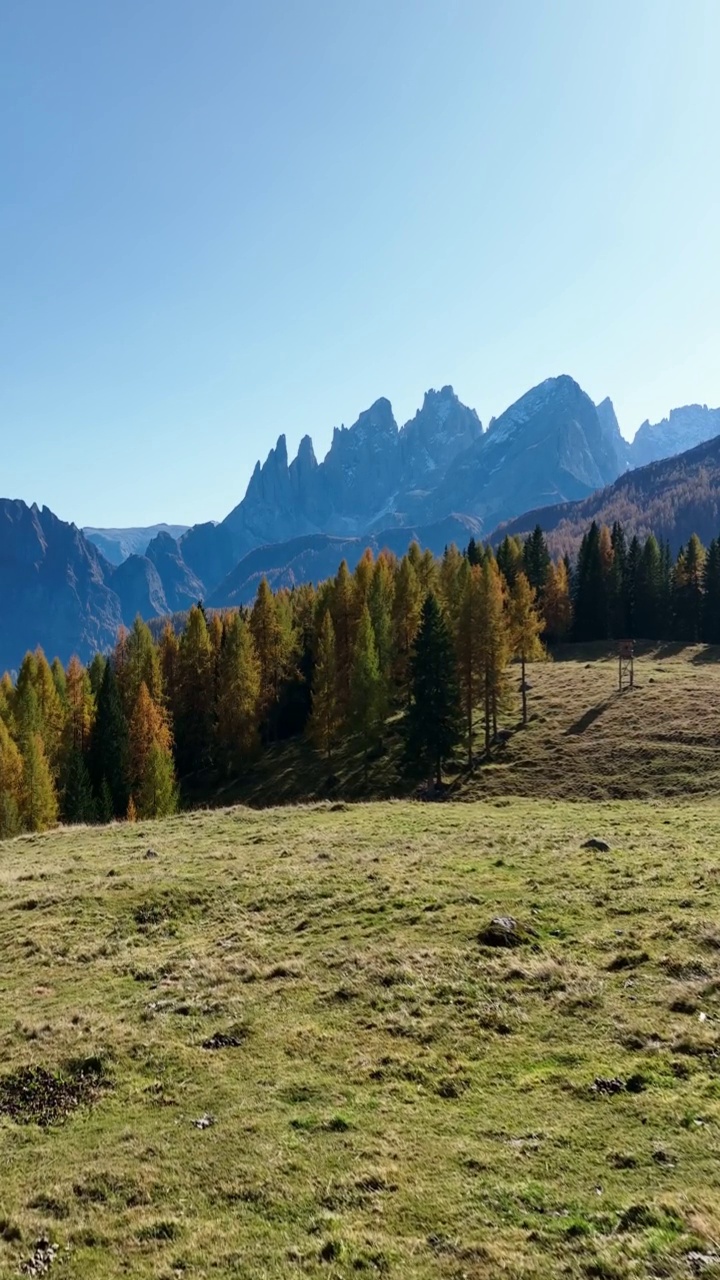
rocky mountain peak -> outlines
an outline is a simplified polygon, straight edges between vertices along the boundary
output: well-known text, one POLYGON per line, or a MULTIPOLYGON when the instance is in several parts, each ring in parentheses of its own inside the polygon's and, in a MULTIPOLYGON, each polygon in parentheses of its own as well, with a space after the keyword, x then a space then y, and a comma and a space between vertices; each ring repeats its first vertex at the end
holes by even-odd
POLYGON ((621 433, 614 406, 610 398, 606 397, 596 407, 603 434, 615 457, 619 474, 629 465, 629 445, 621 433))
POLYGON ((372 447, 385 447, 388 442, 395 442, 398 430, 390 401, 382 396, 368 408, 360 413, 355 423, 349 428, 343 425, 334 428, 331 448, 325 460, 326 464, 330 460, 333 454, 342 456, 349 452, 366 447, 368 443, 372 447))
POLYGON ((720 434, 720 408, 713 409, 706 405, 692 404, 672 409, 669 416, 654 424, 646 420, 637 431, 629 449, 631 465, 637 467, 692 448, 720 434))
POLYGON ((429 389, 424 396, 422 408, 403 427, 400 433, 404 483, 409 486, 422 486, 437 481, 438 475, 444 471, 460 453, 469 448, 482 436, 482 425, 475 411, 462 404, 449 384, 439 390, 429 389))
POLYGON ((301 469, 313 469, 318 465, 312 440, 310 436, 306 434, 301 439, 296 457, 290 468, 295 467, 301 469))

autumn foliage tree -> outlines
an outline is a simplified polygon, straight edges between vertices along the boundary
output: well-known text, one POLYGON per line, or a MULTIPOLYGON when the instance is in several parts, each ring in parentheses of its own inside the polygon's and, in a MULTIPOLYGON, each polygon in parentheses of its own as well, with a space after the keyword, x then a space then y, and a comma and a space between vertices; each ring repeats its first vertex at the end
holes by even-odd
POLYGON ((522 723, 527 725, 527 697, 526 662, 544 658, 545 651, 539 637, 543 629, 543 621, 536 607, 536 592, 531 586, 524 572, 520 571, 516 576, 509 598, 508 625, 509 644, 513 656, 519 659, 521 666, 522 723))

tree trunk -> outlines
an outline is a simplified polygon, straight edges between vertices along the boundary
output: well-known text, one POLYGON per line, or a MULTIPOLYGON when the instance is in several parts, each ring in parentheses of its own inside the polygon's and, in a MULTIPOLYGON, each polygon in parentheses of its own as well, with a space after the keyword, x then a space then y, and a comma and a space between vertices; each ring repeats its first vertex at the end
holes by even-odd
POLYGON ((490 734, 491 714, 490 695, 489 680, 486 673, 485 682, 485 748, 486 756, 490 757, 490 734))
POLYGON ((527 725, 527 697, 525 677, 525 657, 524 652, 521 655, 521 681, 522 703, 522 719, 523 725, 527 725))

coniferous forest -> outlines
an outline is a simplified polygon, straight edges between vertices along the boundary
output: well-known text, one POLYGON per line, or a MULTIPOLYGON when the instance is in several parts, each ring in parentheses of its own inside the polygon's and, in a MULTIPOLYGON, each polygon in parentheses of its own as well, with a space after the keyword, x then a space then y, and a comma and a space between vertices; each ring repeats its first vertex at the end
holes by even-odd
POLYGON ((168 621, 158 633, 138 618, 130 631, 121 631, 111 655, 97 655, 86 668, 73 656, 65 667, 39 650, 26 655, 14 681, 7 673, 0 683, 0 836, 43 830, 58 822, 85 823, 164 816, 177 810, 184 780, 206 775, 217 780, 241 776, 268 746, 304 733, 332 776, 335 753, 349 735, 355 739, 367 764, 381 748, 389 716, 394 718, 404 738, 403 767, 408 777, 440 782, 445 762, 462 751, 468 766, 492 753, 500 715, 516 708, 524 722, 528 715, 525 665, 565 641, 605 641, 620 638, 720 643, 720 541, 705 548, 694 534, 674 559, 655 537, 627 539, 619 523, 611 529, 593 523, 584 535, 575 563, 551 558, 540 526, 528 538, 506 537, 496 549, 471 542, 463 553, 451 545, 439 560, 413 543, 404 557, 366 552, 352 574, 344 561, 332 580, 273 593, 264 579, 251 608, 207 615, 201 603, 189 610, 179 634, 168 621), (520 684, 510 681, 510 663, 519 664, 520 684))

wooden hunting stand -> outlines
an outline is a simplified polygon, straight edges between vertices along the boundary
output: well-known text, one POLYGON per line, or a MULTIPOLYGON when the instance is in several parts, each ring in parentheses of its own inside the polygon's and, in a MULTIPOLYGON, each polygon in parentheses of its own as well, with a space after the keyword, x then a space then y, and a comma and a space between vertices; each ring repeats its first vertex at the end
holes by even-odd
POLYGON ((619 664, 618 668, 619 692, 621 693, 626 689, 632 689, 634 684, 634 645, 632 640, 620 640, 618 646, 618 650, 619 664))

